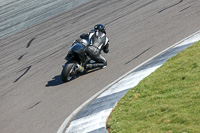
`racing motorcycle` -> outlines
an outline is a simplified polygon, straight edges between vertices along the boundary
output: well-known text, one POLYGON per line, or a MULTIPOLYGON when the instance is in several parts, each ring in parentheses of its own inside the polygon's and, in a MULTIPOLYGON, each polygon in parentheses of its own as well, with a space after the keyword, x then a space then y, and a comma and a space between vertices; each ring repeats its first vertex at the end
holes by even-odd
MULTIPOLYGON (((68 61, 64 64, 63 69, 61 73, 61 80, 64 82, 70 81, 71 80, 77 76, 81 73, 86 72, 86 64, 91 64, 96 62, 90 59, 90 58, 85 52, 86 47, 89 45, 89 35, 87 34, 82 34, 80 37, 81 39, 82 40, 74 43, 73 44, 65 59, 68 61)), ((93 42, 93 46, 95 46, 99 48, 100 50, 106 52, 104 53, 108 53, 107 48, 103 45, 106 44, 108 43, 103 43, 107 41, 105 36, 99 38, 96 36, 100 36, 103 34, 101 33, 100 35, 99 32, 95 32, 99 34, 98 35, 96 35, 91 38, 91 42, 93 42)))
POLYGON ((66 57, 64 58, 68 61, 64 64, 61 74, 61 79, 63 82, 67 82, 75 78, 76 78, 77 75, 86 71, 85 70, 86 63, 93 63, 95 62, 91 60, 85 53, 85 48, 88 44, 89 43, 86 39, 84 43, 77 43, 73 44, 73 45, 70 49, 66 57))

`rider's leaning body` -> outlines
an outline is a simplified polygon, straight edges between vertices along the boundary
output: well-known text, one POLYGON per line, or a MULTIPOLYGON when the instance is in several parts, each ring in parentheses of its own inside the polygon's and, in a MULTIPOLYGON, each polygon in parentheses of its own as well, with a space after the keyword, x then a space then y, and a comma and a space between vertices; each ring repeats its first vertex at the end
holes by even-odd
MULTIPOLYGON (((81 43, 81 44, 85 45, 85 52, 90 59, 89 58, 87 62, 86 60, 86 64, 82 65, 87 69, 90 69, 98 67, 105 68, 107 65, 107 60, 101 55, 101 51, 105 52, 103 53, 108 53, 109 51, 109 40, 107 36, 106 35, 105 26, 101 24, 96 24, 98 25, 95 25, 93 30, 91 30, 88 34, 84 34, 80 35, 80 38, 82 39, 78 39, 73 42, 72 46, 77 43, 81 43), (91 58, 96 63, 87 63, 91 58)), ((70 55, 69 54, 66 58, 66 59, 69 58, 70 55)))
POLYGON ((92 30, 87 34, 83 34, 79 37, 83 39, 87 39, 88 37, 89 43, 89 44, 86 49, 86 52, 89 57, 93 60, 95 61, 95 63, 86 65, 86 69, 96 68, 97 67, 101 67, 103 68, 107 66, 107 62, 105 58, 101 55, 101 51, 104 51, 104 53, 108 53, 109 51, 109 40, 107 36, 106 35, 105 26, 101 24, 98 24, 94 26, 94 30, 92 30))

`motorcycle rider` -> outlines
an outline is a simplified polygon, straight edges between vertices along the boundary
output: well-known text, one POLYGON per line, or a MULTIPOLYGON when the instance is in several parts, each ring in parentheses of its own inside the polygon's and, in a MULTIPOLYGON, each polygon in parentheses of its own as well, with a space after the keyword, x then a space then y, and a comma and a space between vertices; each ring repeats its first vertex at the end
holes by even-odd
POLYGON ((98 67, 105 68, 107 65, 107 60, 101 55, 101 51, 104 51, 104 53, 108 53, 109 51, 109 40, 107 36, 106 35, 105 26, 102 24, 99 24, 95 25, 93 30, 92 30, 87 34, 83 34, 79 37, 83 39, 89 40, 89 44, 87 48, 86 47, 86 52, 89 57, 96 62, 92 64, 86 64, 86 69, 90 69, 98 67))
MULTIPOLYGON (((101 24, 96 24, 98 25, 95 25, 93 30, 91 30, 88 34, 84 34, 86 33, 80 35, 80 39, 75 40, 72 44, 72 46, 77 43, 81 43, 81 44, 85 45, 85 52, 90 59, 88 59, 86 60, 86 64, 84 65, 86 69, 90 69, 98 67, 105 68, 107 65, 107 60, 101 55, 101 51, 104 51, 104 53, 108 53, 109 51, 109 40, 107 36, 106 35, 105 26, 101 24), (94 63, 89 63, 87 62, 91 59, 96 62, 94 63)), ((65 59, 67 60, 71 56, 69 53, 65 59)))

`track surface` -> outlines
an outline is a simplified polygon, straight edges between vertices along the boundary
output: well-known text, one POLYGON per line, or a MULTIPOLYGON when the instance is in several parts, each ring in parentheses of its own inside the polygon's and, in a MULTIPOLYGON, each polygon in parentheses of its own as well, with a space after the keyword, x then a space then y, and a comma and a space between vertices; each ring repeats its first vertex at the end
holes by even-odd
POLYGON ((89 1, 89 0, 39 0, 1 0, 0 3, 0 39, 1 39, 5 36, 7 36, 25 29, 34 25, 57 15, 72 8, 82 4, 89 1))
POLYGON ((75 10, 71 10, 38 25, 0 40, 0 128, 0 132, 31 133, 41 132, 43 133, 56 132, 67 116, 80 105, 101 89, 119 77, 133 68, 166 48, 200 29, 200 2, 197 0, 174 0, 170 2, 162 0, 109 0, 98 0, 85 4, 75 10), (108 67, 104 69, 81 76, 71 82, 63 84, 60 80, 60 73, 65 62, 64 58, 73 40, 77 38, 81 33, 89 31, 96 23, 101 23, 105 24, 107 28, 107 33, 111 44, 109 54, 104 55, 108 61, 108 67))

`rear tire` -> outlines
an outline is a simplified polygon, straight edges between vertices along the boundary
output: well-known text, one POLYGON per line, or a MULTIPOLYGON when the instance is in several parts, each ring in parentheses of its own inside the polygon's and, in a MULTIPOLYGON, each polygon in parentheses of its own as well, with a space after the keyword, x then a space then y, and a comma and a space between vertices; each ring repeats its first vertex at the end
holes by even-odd
POLYGON ((63 82, 67 82, 71 80, 72 78, 73 80, 73 75, 70 74, 73 72, 73 69, 75 65, 74 63, 68 63, 70 64, 66 64, 63 68, 62 72, 61 73, 61 79, 63 82))

